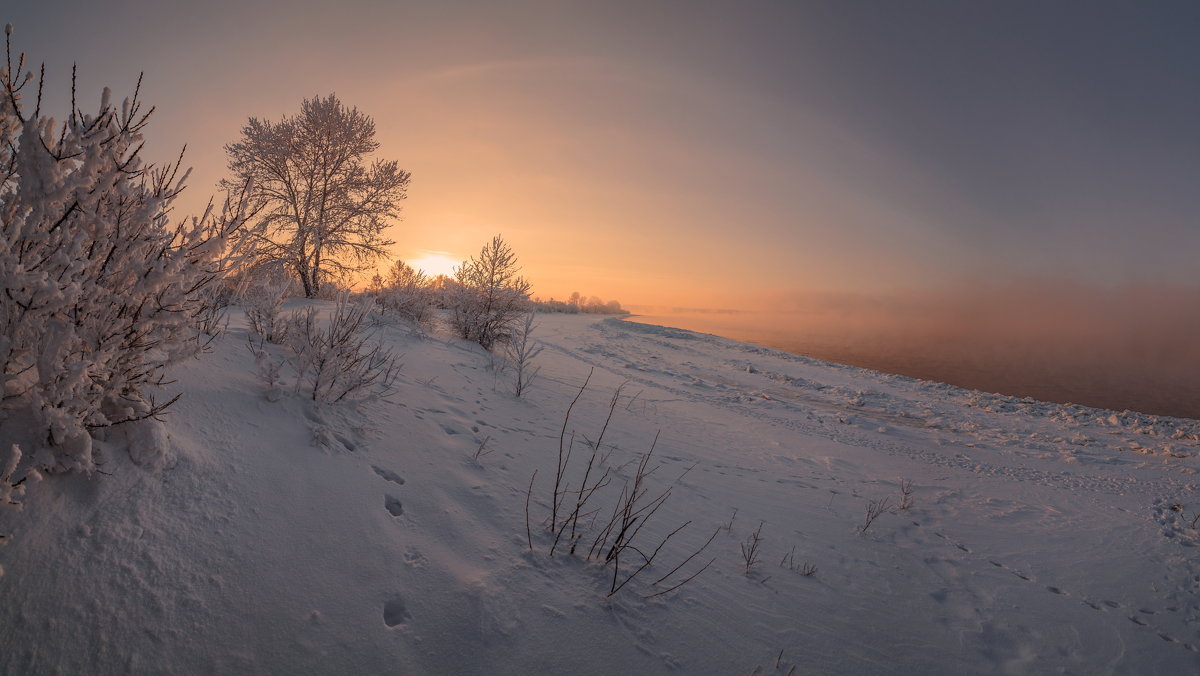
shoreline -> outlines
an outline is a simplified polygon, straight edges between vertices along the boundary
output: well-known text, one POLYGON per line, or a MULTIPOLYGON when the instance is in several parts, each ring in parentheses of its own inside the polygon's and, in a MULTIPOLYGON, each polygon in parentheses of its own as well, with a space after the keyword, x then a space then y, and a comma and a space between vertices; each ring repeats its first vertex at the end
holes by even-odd
POLYGON ((1130 411, 1152 415, 1193 420, 1200 419, 1200 388, 1193 387, 1190 393, 1184 383, 1157 383, 1148 375, 1131 373, 1127 377, 1134 382, 1119 382, 1120 374, 1104 371, 1101 357, 1070 364, 1055 363, 1048 353, 1025 352, 1025 362, 1014 365, 1018 358, 999 356, 994 345, 980 345, 975 352, 960 344, 945 345, 904 342, 905 348, 886 353, 887 339, 843 336, 840 343, 836 337, 812 335, 786 339, 782 332, 743 323, 722 325, 710 316, 630 314, 617 317, 622 320, 709 334, 728 339, 767 347, 810 358, 984 392, 1061 404, 1076 404, 1115 412, 1130 411))

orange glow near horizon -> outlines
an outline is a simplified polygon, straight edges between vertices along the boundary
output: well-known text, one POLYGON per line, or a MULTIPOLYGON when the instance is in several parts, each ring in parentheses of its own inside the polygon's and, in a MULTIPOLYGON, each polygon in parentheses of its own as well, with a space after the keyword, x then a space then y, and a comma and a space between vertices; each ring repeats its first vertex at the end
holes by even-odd
MULTIPOLYGON (((394 159, 414 176, 400 219, 386 233, 395 243, 389 253, 431 276, 447 274, 498 233, 511 245, 537 297, 564 299, 575 291, 628 305, 720 307, 746 303, 766 289, 867 281, 861 271, 851 276, 817 252, 830 248, 831 228, 812 206, 803 216, 759 210, 769 199, 755 195, 737 200, 715 199, 704 186, 714 179, 707 167, 719 166, 715 178, 728 185, 755 171, 817 183, 820 178, 731 147, 696 146, 696 136, 711 139, 705 128, 683 128, 661 118, 698 98, 706 110, 727 111, 731 104, 695 83, 685 87, 673 73, 634 69, 620 61, 479 61, 469 67, 419 69, 389 76, 388 86, 339 74, 338 96, 376 119, 381 146, 371 159, 394 159), (777 227, 782 234, 763 242, 753 231, 757 225, 777 227), (729 234, 737 222, 739 237, 729 234)), ((223 142, 233 140, 249 115, 272 119, 294 114, 302 98, 313 95, 311 81, 283 79, 269 90, 240 91, 236 114, 192 119, 200 112, 172 109, 172 127, 221 141, 189 146, 189 159, 198 168, 180 213, 199 211, 224 173, 223 142)))
POLYGON ((414 268, 424 273, 431 278, 441 275, 453 278, 454 270, 466 259, 457 257, 446 251, 438 251, 421 249, 419 255, 409 258, 405 261, 414 268))
MULTIPOLYGON (((948 190, 939 165, 913 163, 903 149, 818 106, 784 106, 750 82, 722 81, 674 63, 638 61, 623 53, 503 50, 484 40, 448 39, 431 29, 413 37, 424 46, 419 58, 396 60, 386 41, 360 44, 345 50, 348 65, 303 52, 299 67, 282 67, 276 52, 232 68, 237 49, 218 55, 229 74, 222 97, 182 98, 166 88, 177 81, 165 70, 147 72, 146 101, 159 106, 149 136, 157 159, 170 162, 187 142, 186 164, 196 167, 176 214, 200 214, 227 169, 223 144, 232 142, 249 117, 274 120, 296 113, 303 98, 333 92, 375 120, 380 148, 370 159, 395 160, 414 177, 400 219, 386 231, 390 254, 433 276, 446 274, 499 233, 511 245, 536 297, 564 299, 574 291, 631 306, 768 308, 779 293, 887 293, 899 286, 920 289, 955 288, 972 279, 1012 279, 1047 270, 1068 279, 1098 269, 1113 271, 1116 285, 1136 264, 1114 264, 1106 255, 1122 256, 1116 243, 1089 257, 1072 241, 1068 253, 1056 258, 1049 246, 1027 253, 1011 228, 997 228, 977 197, 948 190)), ((492 24, 462 27, 456 14, 437 26, 457 36, 491 35, 492 24)), ((1147 256, 1181 248, 1164 236, 1146 241, 1147 256)), ((84 74, 100 84, 121 83, 92 67, 84 74)), ((129 64, 155 63, 131 55, 129 64)), ((1155 270, 1184 269, 1156 263, 1155 270)))

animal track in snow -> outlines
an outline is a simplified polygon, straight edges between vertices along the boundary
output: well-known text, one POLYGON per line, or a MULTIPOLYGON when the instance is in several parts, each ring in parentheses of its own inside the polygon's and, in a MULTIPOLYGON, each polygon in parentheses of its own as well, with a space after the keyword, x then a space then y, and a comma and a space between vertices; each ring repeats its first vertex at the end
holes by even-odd
MULTIPOLYGON (((1134 624, 1154 631, 1164 641, 1178 644, 1187 649, 1194 652, 1200 652, 1197 648, 1190 643, 1182 643, 1172 635, 1153 626, 1146 620, 1135 614, 1125 616, 1134 624)), ((1125 604, 1112 600, 1093 601, 1085 597, 1079 597, 1082 604, 1101 612, 1126 608, 1125 604)), ((1022 580, 1033 582, 1033 578, 999 561, 992 559, 985 559, 993 566, 1006 570, 1022 580)), ((1044 589, 1053 594, 1066 598, 1074 596, 1065 589, 1054 585, 1045 585, 1044 589)), ((969 548, 934 530, 933 533, 962 551, 970 553, 969 548)), ((1138 608, 1137 613, 1149 616, 1156 615, 1156 611, 1149 608, 1138 608)))
POLYGON ((402 558, 403 562, 410 567, 421 569, 426 567, 428 561, 421 551, 415 548, 409 548, 404 554, 402 558))
POLYGON ((1159 498, 1154 501, 1153 514, 1154 520, 1161 526, 1164 537, 1173 539, 1183 547, 1195 547, 1200 533, 1193 524, 1200 523, 1200 518, 1195 515, 1194 508, 1185 514, 1185 507, 1179 503, 1159 498))
MULTIPOLYGON (((963 544, 956 542, 952 540, 943 534, 939 532, 934 531, 934 534, 952 544, 957 548, 962 551, 966 553, 971 553, 971 550, 963 544)), ((1000 565, 993 561, 992 563, 995 565, 1000 565)))

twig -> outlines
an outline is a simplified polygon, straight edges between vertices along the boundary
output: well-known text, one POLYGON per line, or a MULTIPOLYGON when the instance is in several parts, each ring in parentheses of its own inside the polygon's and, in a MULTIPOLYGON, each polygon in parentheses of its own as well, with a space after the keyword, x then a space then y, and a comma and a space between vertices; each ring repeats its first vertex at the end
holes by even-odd
POLYGON ((731 532, 732 527, 738 510, 739 509, 735 508, 732 513, 730 519, 724 528, 727 532, 731 532))
POLYGON ((898 510, 907 510, 911 508, 913 504, 912 496, 914 492, 913 481, 910 479, 901 478, 900 483, 900 491, 901 495, 900 502, 898 506, 898 510))
POLYGON ((720 531, 719 527, 710 538, 705 543, 703 546, 694 552, 669 572, 652 583, 652 586, 656 586, 672 575, 689 562, 696 556, 702 552, 712 541, 720 531))
POLYGON ((686 584, 703 572, 717 559, 713 558, 701 568, 691 575, 680 582, 668 588, 645 597, 647 599, 652 598, 666 594, 679 588, 686 584))
POLYGON ((864 522, 859 531, 860 535, 866 532, 867 530, 876 519, 888 509, 889 498, 885 497, 878 500, 872 500, 868 502, 865 514, 864 522))
POLYGON ((761 535, 761 531, 764 522, 760 521, 760 525, 756 529, 741 546, 741 551, 745 564, 745 574, 748 575, 752 567, 760 562, 758 552, 762 540, 761 535))
POLYGON ((530 551, 532 551, 531 531, 529 517, 529 505, 533 484, 537 474, 537 469, 535 469, 531 478, 527 493, 525 504, 525 517, 527 536, 527 541, 530 551))
POLYGON ((566 468, 563 461, 566 430, 570 416, 572 410, 586 388, 594 372, 594 367, 591 367, 587 377, 569 406, 565 414, 562 428, 560 432, 558 455, 558 465, 554 488, 554 499, 552 503, 551 525, 552 529, 557 527, 557 514, 559 490, 562 478, 566 468))
POLYGON ((614 564, 614 572, 613 587, 607 596, 611 596, 616 593, 635 577, 651 564, 654 559, 665 544, 676 534, 692 522, 688 521, 678 527, 666 536, 658 545, 648 558, 643 553, 644 562, 619 585, 615 584, 617 577, 617 566, 614 564))
POLYGON ((487 444, 491 438, 488 434, 482 441, 479 445, 474 455, 474 459, 477 460, 484 455, 492 452, 490 449, 485 452, 485 448, 487 444))

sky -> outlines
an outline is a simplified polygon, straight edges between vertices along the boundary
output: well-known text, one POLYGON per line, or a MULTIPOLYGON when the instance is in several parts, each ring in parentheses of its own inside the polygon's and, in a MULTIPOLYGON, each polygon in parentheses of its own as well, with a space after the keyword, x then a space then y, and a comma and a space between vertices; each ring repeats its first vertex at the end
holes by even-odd
POLYGON ((1200 212, 1200 4, 1163 2, 407 2, 348 0, 337 2, 62 2, 7 3, 0 20, 14 24, 14 47, 47 66, 47 110, 63 117, 71 63, 79 63, 79 99, 94 103, 105 85, 127 95, 144 70, 143 99, 158 108, 147 134, 149 158, 166 160, 186 144, 192 173, 180 213, 198 212, 226 173, 224 151, 250 117, 274 119, 297 112, 303 98, 332 93, 376 119, 380 157, 397 160, 413 177, 402 220, 391 229, 395 256, 412 261, 437 252, 461 261, 499 232, 513 245, 538 296, 563 298, 574 290, 636 306, 751 308, 805 306, 837 299, 867 307, 880 299, 995 296, 995 288, 1066 287, 1091 300, 1140 288, 1150 297, 1195 291, 1200 212))

